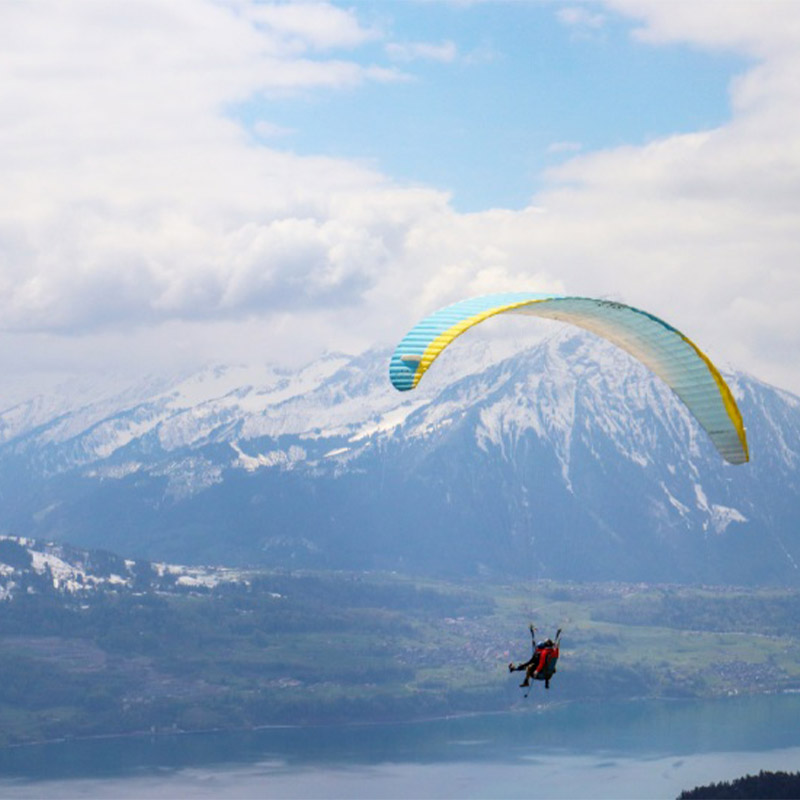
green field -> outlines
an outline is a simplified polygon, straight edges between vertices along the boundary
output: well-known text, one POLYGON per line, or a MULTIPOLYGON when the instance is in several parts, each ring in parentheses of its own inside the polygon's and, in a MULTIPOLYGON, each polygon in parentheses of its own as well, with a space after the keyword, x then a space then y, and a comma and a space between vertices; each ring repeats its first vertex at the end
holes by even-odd
POLYGON ((257 726, 267 724, 387 721, 472 712, 532 708, 541 702, 567 702, 591 698, 710 696, 735 693, 773 692, 800 688, 800 594, 790 591, 539 582, 532 585, 459 584, 414 580, 397 575, 326 573, 249 573, 240 582, 211 589, 100 593, 90 598, 49 594, 23 594, 0 605, 0 744, 70 736, 257 726), (529 658, 531 619, 549 636, 560 625, 564 630, 558 673, 549 692, 539 683, 525 702, 517 686, 521 674, 508 675, 507 662, 529 658))

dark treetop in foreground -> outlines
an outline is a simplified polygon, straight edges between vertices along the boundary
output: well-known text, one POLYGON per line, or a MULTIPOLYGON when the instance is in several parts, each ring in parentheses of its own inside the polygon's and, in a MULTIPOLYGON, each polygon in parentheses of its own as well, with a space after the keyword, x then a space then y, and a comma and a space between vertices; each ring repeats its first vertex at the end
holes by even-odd
POLYGON ((681 793, 678 800, 694 800, 720 798, 732 799, 745 798, 752 798, 760 800, 795 800, 800 797, 800 773, 774 772, 762 771, 756 776, 749 775, 729 782, 725 781, 695 788, 681 793))

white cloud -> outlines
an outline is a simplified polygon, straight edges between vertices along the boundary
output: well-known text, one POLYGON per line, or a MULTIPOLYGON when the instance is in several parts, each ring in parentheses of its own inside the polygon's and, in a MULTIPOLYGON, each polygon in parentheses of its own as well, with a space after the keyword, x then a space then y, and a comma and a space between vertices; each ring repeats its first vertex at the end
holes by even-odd
POLYGON ((385 47, 388 56, 394 60, 406 62, 421 60, 430 60, 445 63, 454 62, 458 55, 457 46, 451 41, 445 41, 438 44, 419 42, 387 43, 385 47))
POLYGON ((792 3, 669 3, 614 0, 610 5, 641 18, 640 37, 654 42, 685 41, 704 47, 730 47, 760 60, 731 85, 732 121, 714 130, 667 138, 642 147, 629 147, 578 157, 550 173, 554 187, 538 199, 565 243, 561 273, 568 284, 599 292, 610 287, 622 297, 663 314, 721 359, 743 366, 761 376, 800 391, 800 376, 789 355, 800 350, 800 266, 800 10, 792 3))
POLYGON ((573 27, 584 29, 596 30, 601 28, 606 24, 606 19, 605 15, 592 10, 585 6, 570 6, 557 9, 557 18, 564 24, 573 27))
POLYGON ((255 134, 264 139, 275 138, 291 135, 294 131, 290 128, 278 125, 267 120, 258 120, 253 125, 253 130, 255 134))
MULTIPOLYGON (((699 47, 726 47, 752 55, 755 64, 731 86, 732 119, 717 129, 572 158, 550 173, 549 187, 526 210, 457 214, 443 192, 399 185, 364 165, 325 158, 303 158, 258 144, 226 114, 231 106, 259 93, 346 87, 403 77, 393 70, 348 59, 347 49, 375 40, 376 31, 361 26, 354 13, 320 3, 300 6, 202 0, 142 0, 120 4, 34 0, 0 5, 0 319, 5 330, 2 362, 16 367, 110 362, 121 357, 171 360, 258 353, 279 360, 325 348, 353 348, 396 340, 423 312, 470 294, 508 288, 548 289, 615 297, 653 311, 683 329, 714 357, 799 391, 800 199, 800 7, 795 4, 734 4, 613 1, 608 6, 639 19, 639 37, 654 43, 687 41, 699 47)), ((261 135, 280 134, 266 122, 261 135)))
POLYGON ((363 28, 352 10, 346 10, 321 2, 296 2, 285 4, 254 4, 245 0, 238 0, 235 5, 246 18, 269 30, 301 51, 308 49, 325 50, 336 48, 352 48, 381 37, 379 31, 363 28))
POLYGON ((547 152, 550 154, 575 153, 582 150, 582 145, 578 142, 568 141, 552 142, 547 148, 547 152))
POLYGON ((302 159, 251 145, 243 130, 225 116, 227 107, 258 92, 323 86, 333 88, 398 77, 393 71, 342 60, 311 60, 293 55, 308 48, 354 46, 373 37, 349 13, 321 4, 269 7, 258 4, 141 0, 111 9, 106 2, 50 3, 4 4, 0 37, 0 103, 5 111, 0 136, 0 245, 0 311, 5 329, 74 331, 117 323, 149 322, 171 318, 204 318, 288 304, 331 302, 336 292, 359 284, 372 232, 367 226, 356 230, 330 209, 336 198, 358 192, 366 197, 386 180, 358 166, 325 159, 302 159))
POLYGON ((796 53, 800 34, 800 18, 792 7, 795 3, 784 0, 728 0, 724 3, 700 2, 693 0, 672 0, 668 4, 658 0, 606 0, 607 6, 641 21, 641 26, 635 33, 641 40, 656 43, 687 42, 707 48, 721 48, 749 54, 767 60, 796 53))

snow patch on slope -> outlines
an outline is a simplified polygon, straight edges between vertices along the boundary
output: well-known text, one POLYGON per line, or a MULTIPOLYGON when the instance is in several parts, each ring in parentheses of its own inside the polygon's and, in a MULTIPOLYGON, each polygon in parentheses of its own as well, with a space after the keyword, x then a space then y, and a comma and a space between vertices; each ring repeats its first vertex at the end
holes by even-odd
POLYGON ((257 453, 253 455, 245 453, 237 442, 231 442, 230 446, 236 452, 238 457, 235 466, 239 466, 249 472, 253 472, 263 467, 278 467, 289 469, 307 459, 307 450, 294 444, 285 450, 272 450, 265 453, 257 453))
POLYGON ((694 484, 695 493, 697 502, 697 508, 707 514, 708 518, 703 524, 703 530, 711 529, 715 534, 722 534, 731 523, 736 522, 746 522, 747 518, 737 509, 718 504, 710 504, 702 487, 698 484, 694 484))

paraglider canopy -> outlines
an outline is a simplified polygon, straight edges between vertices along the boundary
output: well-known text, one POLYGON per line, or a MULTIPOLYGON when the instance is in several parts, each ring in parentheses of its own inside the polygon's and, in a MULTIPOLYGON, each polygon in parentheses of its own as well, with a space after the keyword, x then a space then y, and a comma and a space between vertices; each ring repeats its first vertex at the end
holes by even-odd
POLYGON ((724 459, 732 464, 742 464, 749 460, 746 432, 740 412, 729 387, 709 358, 684 334, 652 314, 620 303, 606 300, 538 293, 516 292, 489 295, 468 299, 440 309, 419 322, 400 342, 393 354, 389 369, 391 382, 400 392, 414 389, 438 355, 457 337, 473 326, 495 315, 506 313, 526 314, 559 320, 588 330, 610 341, 630 353, 664 381, 683 402, 698 421, 724 459))

